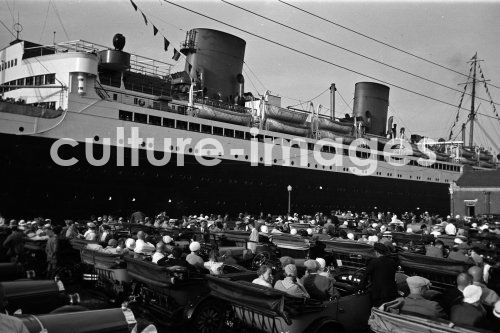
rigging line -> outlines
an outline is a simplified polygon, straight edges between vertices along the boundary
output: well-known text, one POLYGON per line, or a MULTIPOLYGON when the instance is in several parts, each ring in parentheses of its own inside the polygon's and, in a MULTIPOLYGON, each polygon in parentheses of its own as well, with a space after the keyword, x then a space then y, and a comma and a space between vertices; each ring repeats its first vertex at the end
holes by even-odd
POLYGON ((12 22, 14 26, 15 22, 16 24, 15 19, 12 9, 10 7, 8 0, 3 0, 6 2, 7 6, 12 18, 12 22))
MULTIPOLYGON (((351 107, 349 102, 348 104, 342 95, 338 89, 337 92, 343 101, 350 110, 353 111, 352 107, 351 107)), ((352 100, 351 101, 352 103, 352 100)))
MULTIPOLYGON (((388 64, 384 62, 355 51, 349 49, 310 34, 285 24, 257 13, 253 11, 231 3, 225 0, 219 0, 222 2, 229 5, 252 14, 259 17, 284 27, 301 34, 342 50, 349 53, 353 54, 379 64, 401 72, 403 73, 420 79, 434 84, 448 89, 453 91, 462 93, 462 91, 453 87, 446 85, 425 77, 408 71, 398 67, 388 64)), ((487 100, 480 97, 475 98, 487 101, 487 100)))
POLYGON ((16 37, 16 36, 5 24, 1 19, 0 22, 10 34, 14 37, 16 37))
POLYGON ((260 80, 258 76, 255 74, 246 61, 244 61, 244 63, 250 71, 254 76, 259 83, 261 84, 264 89, 264 90, 268 90, 265 86, 260 80))
POLYGON ((256 87, 253 81, 248 73, 243 69, 243 71, 246 76, 250 82, 252 86, 255 90, 258 95, 261 95, 259 91, 256 87))
POLYGON ((289 106, 292 107, 299 105, 303 105, 302 104, 311 102, 321 96, 331 88, 329 87, 327 88, 322 92, 313 98, 305 101, 302 103, 300 103, 295 105, 289 106))
POLYGON ((70 38, 66 30, 59 13, 56 6, 55 5, 54 1, 50 0, 49 1, 49 3, 53 5, 52 6, 60 24, 67 39, 68 40, 70 40, 70 38))
POLYGON ((361 76, 375 80, 385 84, 416 95, 450 106, 455 107, 457 106, 449 102, 444 101, 434 97, 426 95, 387 81, 382 80, 377 78, 360 72, 344 66, 340 65, 305 52, 267 38, 230 24, 193 10, 175 3, 168 0, 164 0, 165 2, 190 12, 227 26, 263 40, 281 47, 295 52, 306 56, 319 61, 344 70, 357 74, 361 76))
MULTIPOLYGON (((288 6, 296 9, 307 14, 334 25, 353 33, 361 36, 398 51, 416 58, 434 65, 439 67, 453 72, 462 76, 467 77, 467 75, 463 73, 453 69, 440 64, 436 62, 417 55, 408 51, 402 49, 385 42, 379 40, 373 37, 367 35, 363 33, 357 31, 353 29, 337 23, 333 21, 313 13, 289 3, 282 0, 277 0, 280 2, 288 6)), ((490 85, 495 87, 500 89, 500 86, 490 85)))
POLYGON ((40 36, 39 42, 41 43, 46 26, 47 21, 49 13, 50 7, 50 2, 48 2, 46 13, 45 19, 42 30, 40 36))

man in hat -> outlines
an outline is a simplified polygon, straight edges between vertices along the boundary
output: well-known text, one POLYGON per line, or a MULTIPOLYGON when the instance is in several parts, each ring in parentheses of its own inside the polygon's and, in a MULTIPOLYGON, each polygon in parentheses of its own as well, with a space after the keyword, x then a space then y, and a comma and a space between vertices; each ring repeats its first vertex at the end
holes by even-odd
POLYGON ((404 304, 401 310, 403 312, 417 314, 425 316, 434 319, 440 318, 444 318, 446 314, 441 306, 438 302, 428 300, 423 297, 424 292, 430 289, 430 282, 429 280, 419 276, 413 276, 406 279, 407 283, 410 290, 410 294, 404 299, 404 304))
POLYGON ((52 278, 55 271, 57 267, 57 260, 59 248, 59 242, 58 235, 55 233, 50 225, 46 225, 44 228, 45 233, 48 237, 46 244, 45 250, 47 261, 47 277, 52 278))
POLYGON ((250 233, 249 239, 248 243, 247 248, 252 251, 253 255, 254 253, 255 255, 257 246, 259 239, 259 234, 257 229, 253 221, 250 221, 248 225, 249 228, 251 232, 250 233))
POLYGON ((10 258, 11 262, 17 262, 22 261, 23 257, 24 247, 24 238, 23 240, 24 233, 18 229, 17 221, 11 219, 9 226, 11 230, 11 234, 7 236, 3 243, 3 247, 7 249, 6 255, 10 258))
POLYGON ((88 229, 84 234, 84 239, 90 241, 96 241, 97 239, 96 229, 96 225, 94 222, 90 222, 88 223, 87 224, 88 229))
POLYGON ((375 243, 374 248, 376 257, 370 260, 367 265, 366 272, 370 279, 372 284, 371 297, 373 306, 379 306, 384 303, 393 300, 398 297, 398 294, 395 279, 397 269, 397 265, 394 259, 387 255, 389 251, 386 246, 380 243, 375 243))
POLYGON ((453 306, 451 310, 450 321, 457 325, 463 325, 471 327, 483 328, 487 327, 486 318, 487 314, 481 303, 481 297, 482 291, 480 286, 470 285, 463 290, 463 303, 453 306))
POLYGON ((297 267, 293 264, 287 264, 284 269, 285 274, 285 278, 276 282, 274 288, 280 290, 289 294, 293 296, 309 298, 309 294, 297 279, 297 267))
POLYGON ((301 278, 301 283, 309 294, 311 298, 324 301, 334 298, 340 295, 334 286, 333 280, 327 277, 318 274, 319 267, 319 263, 315 260, 308 260, 303 264, 306 268, 306 273, 302 279, 301 278))
POLYGON ((483 279, 483 269, 477 266, 473 266, 468 269, 468 273, 472 276, 473 281, 473 285, 480 287, 482 290, 481 299, 482 303, 488 306, 493 306, 496 302, 500 300, 498 294, 493 290, 487 287, 483 279))
POLYGON ((204 260, 198 255, 198 251, 202 248, 199 242, 194 241, 190 243, 189 248, 191 252, 191 253, 186 256, 186 261, 193 266, 199 269, 204 269, 204 260))
POLYGON ((109 240, 113 238, 113 235, 112 235, 110 226, 106 224, 103 224, 101 227, 102 231, 99 236, 99 242, 102 243, 107 244, 109 240))
POLYGON ((462 242, 453 246, 452 251, 449 253, 448 258, 449 259, 466 263, 472 263, 472 259, 466 255, 466 253, 469 248, 467 244, 462 242))

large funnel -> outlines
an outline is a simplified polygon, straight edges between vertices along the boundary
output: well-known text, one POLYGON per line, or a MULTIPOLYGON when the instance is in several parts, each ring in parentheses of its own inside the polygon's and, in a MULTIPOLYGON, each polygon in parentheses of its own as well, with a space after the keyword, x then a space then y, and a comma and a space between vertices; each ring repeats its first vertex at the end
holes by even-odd
POLYGON ((185 71, 189 73, 191 77, 199 82, 202 89, 206 88, 205 96, 216 99, 221 99, 226 102, 233 102, 238 95, 239 89, 238 74, 242 74, 246 42, 242 39, 224 32, 208 29, 196 28, 187 32, 185 43, 182 46, 181 52, 186 55, 185 71))
POLYGON ((366 132, 372 134, 385 136, 389 101, 389 87, 381 84, 370 82, 359 82, 355 84, 354 105, 354 116, 362 118, 366 126, 366 132))

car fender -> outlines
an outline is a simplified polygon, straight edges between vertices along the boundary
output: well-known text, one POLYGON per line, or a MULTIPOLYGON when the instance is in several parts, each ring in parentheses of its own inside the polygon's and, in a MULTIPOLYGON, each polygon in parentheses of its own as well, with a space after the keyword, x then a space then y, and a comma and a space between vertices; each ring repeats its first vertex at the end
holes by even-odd
POLYGON ((186 306, 185 313, 185 319, 190 320, 194 314, 201 304, 212 299, 217 299, 210 294, 203 296, 197 298, 191 302, 186 306))

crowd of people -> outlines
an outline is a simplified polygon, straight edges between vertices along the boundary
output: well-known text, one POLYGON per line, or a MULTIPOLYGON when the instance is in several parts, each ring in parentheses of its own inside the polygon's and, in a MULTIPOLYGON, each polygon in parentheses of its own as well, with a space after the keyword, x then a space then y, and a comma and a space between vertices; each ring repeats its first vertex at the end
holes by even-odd
MULTIPOLYGON (((47 275, 52 276, 58 265, 58 240, 78 238, 96 242, 87 246, 91 249, 114 254, 128 253, 149 255, 153 264, 169 266, 175 265, 216 275, 221 274, 220 268, 225 264, 237 264, 237 260, 230 250, 223 253, 212 250, 205 259, 199 254, 204 238, 190 241, 188 253, 184 253, 171 236, 164 236, 154 244, 144 231, 138 231, 135 238, 121 238, 116 233, 124 223, 140 224, 155 229, 193 229, 203 235, 231 230, 249 231, 248 242, 243 257, 250 257, 256 253, 260 235, 272 236, 285 233, 299 237, 321 239, 335 239, 373 244, 377 256, 367 263, 366 271, 371 281, 371 296, 374 306, 382 306, 404 296, 401 311, 435 319, 446 318, 457 324, 481 328, 491 328, 499 324, 500 312, 500 299, 497 293, 486 286, 489 268, 497 264, 497 258, 485 257, 481 252, 481 245, 493 251, 496 243, 487 240, 500 239, 500 221, 454 216, 441 217, 424 212, 418 213, 406 212, 399 217, 391 212, 354 213, 349 211, 333 211, 328 214, 320 213, 313 215, 286 214, 282 215, 260 214, 256 216, 243 213, 232 219, 227 215, 190 215, 175 219, 162 212, 152 218, 137 210, 127 218, 105 215, 80 221, 66 220, 62 223, 55 223, 49 219, 37 218, 28 221, 12 219, 8 222, 0 216, 0 229, 8 234, 2 241, 3 248, 2 255, 12 262, 24 262, 24 243, 28 240, 46 240, 47 275), (398 264, 391 255, 397 245, 392 238, 394 232, 432 236, 432 242, 425 246, 425 256, 449 259, 470 264, 468 271, 457 275, 457 287, 447 290, 438 297, 429 290, 431 283, 426 278, 418 276, 408 277, 398 273, 398 264), (471 235, 486 241, 472 247, 470 240, 471 235), (449 247, 439 238, 444 235, 453 240, 449 247)), ((301 277, 292 257, 280 257, 281 270, 273 271, 272 267, 264 264, 258 268, 254 283, 264 287, 278 289, 291 295, 325 301, 339 296, 334 279, 329 273, 325 259, 317 258, 304 261, 305 273, 301 277)))

